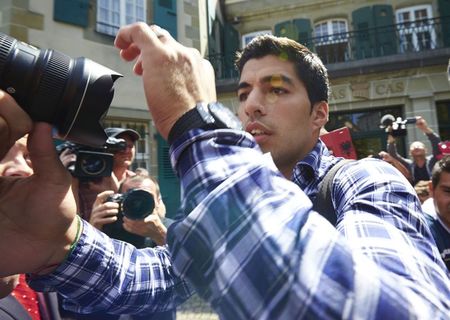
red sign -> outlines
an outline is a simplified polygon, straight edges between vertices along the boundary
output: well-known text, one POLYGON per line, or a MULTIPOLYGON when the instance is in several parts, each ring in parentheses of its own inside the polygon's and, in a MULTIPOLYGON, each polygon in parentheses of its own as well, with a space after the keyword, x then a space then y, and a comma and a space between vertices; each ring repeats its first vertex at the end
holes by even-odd
POLYGON ((349 130, 346 126, 342 128, 332 131, 328 132, 320 136, 320 138, 335 157, 342 157, 348 159, 357 159, 356 152, 353 145, 351 135, 349 130))

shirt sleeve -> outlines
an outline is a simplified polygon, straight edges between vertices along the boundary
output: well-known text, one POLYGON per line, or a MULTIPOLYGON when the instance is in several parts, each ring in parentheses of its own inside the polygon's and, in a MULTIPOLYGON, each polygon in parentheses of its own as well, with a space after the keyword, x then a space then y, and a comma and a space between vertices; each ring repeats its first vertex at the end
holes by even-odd
MULTIPOLYGON (((377 231, 390 233, 383 244, 385 261, 400 251, 414 252, 414 259, 421 256, 435 273, 434 277, 416 267, 408 269, 408 260, 401 266, 376 261, 383 252, 372 256, 370 243, 356 245, 349 240, 364 239, 364 236, 347 238, 312 209, 311 202, 299 187, 281 176, 269 157, 263 156, 254 141, 248 134, 224 129, 212 131, 192 130, 175 142, 171 149, 171 160, 181 179, 183 198, 181 210, 186 218, 178 220, 168 229, 168 242, 176 270, 192 284, 199 294, 210 302, 223 319, 313 319, 350 318, 379 319, 444 318, 449 309, 449 278, 441 264, 435 263, 431 254, 423 251, 421 247, 410 249, 408 243, 411 239, 396 231, 395 222, 377 231)), ((355 221, 362 230, 366 224, 378 223, 365 215, 355 221)), ((361 202, 356 205, 363 209, 368 198, 361 198, 361 202)), ((345 219, 349 221, 354 217, 350 214, 345 219)), ((416 228, 412 220, 408 227, 416 228)))
POLYGON ((396 143, 389 143, 388 141, 387 146, 387 151, 389 155, 396 159, 402 164, 410 171, 411 171, 412 160, 402 157, 398 152, 396 145, 396 143))
POLYGON ((433 154, 426 158, 428 158, 429 159, 427 164, 429 172, 431 173, 435 164, 436 164, 439 154, 440 156, 439 143, 441 142, 441 138, 440 137, 437 133, 431 132, 432 133, 427 133, 426 135, 432 147, 432 153, 433 154))
POLYGON ((64 303, 64 308, 77 313, 89 313, 102 311, 112 314, 132 314, 160 312, 173 309, 188 298, 193 293, 188 285, 174 274, 171 259, 167 247, 138 249, 127 243, 112 239, 99 231, 83 220, 83 232, 76 246, 65 262, 49 275, 39 276, 28 276, 28 281, 31 287, 38 291, 56 291, 65 296, 64 303))

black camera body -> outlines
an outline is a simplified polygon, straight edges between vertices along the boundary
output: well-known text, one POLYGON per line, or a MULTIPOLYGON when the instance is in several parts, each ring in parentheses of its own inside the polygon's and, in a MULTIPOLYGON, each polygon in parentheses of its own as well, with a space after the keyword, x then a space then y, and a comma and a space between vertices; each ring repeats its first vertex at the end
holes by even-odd
POLYGON ((58 154, 62 153, 64 150, 69 149, 71 153, 76 154, 76 161, 68 165, 68 169, 74 177, 85 180, 111 176, 114 162, 114 153, 126 149, 126 140, 109 137, 102 148, 96 148, 67 141, 61 144, 56 147, 58 154))
POLYGON ((139 220, 143 219, 152 213, 155 205, 153 195, 145 190, 137 189, 131 189, 121 195, 120 193, 109 196, 105 202, 115 202, 119 204, 119 210, 118 219, 113 223, 104 225, 102 231, 112 238, 127 242, 138 248, 142 248, 146 246, 146 238, 126 231, 123 227, 123 217, 125 216, 130 219, 139 220))
POLYGON ((380 127, 381 129, 385 129, 385 131, 395 137, 406 136, 407 132, 406 127, 407 124, 415 124, 417 120, 415 117, 414 117, 403 119, 400 117, 395 118, 393 115, 387 114, 381 118, 380 123, 380 127))

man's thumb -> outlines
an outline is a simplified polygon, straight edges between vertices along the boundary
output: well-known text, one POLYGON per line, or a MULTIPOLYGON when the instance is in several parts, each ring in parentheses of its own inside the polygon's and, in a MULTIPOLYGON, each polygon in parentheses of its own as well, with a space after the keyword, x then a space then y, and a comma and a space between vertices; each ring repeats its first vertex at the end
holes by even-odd
POLYGON ((32 131, 29 137, 27 146, 29 151, 34 173, 39 176, 43 176, 47 179, 53 180, 61 182, 61 178, 65 179, 69 174, 62 164, 57 155, 54 143, 52 137, 52 128, 50 124, 41 122, 37 123, 34 123, 32 131))

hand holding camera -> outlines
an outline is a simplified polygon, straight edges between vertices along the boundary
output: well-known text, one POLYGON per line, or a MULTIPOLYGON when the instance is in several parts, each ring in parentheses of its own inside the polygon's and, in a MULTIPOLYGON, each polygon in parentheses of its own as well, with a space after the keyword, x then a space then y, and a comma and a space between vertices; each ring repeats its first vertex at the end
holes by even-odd
POLYGON ((150 214, 143 220, 133 220, 126 217, 123 218, 123 228, 127 231, 131 233, 139 235, 143 237, 147 237, 152 239, 156 245, 160 246, 166 244, 167 227, 163 223, 159 215, 157 214, 150 214))
POLYGON ((102 230, 104 225, 113 223, 117 221, 117 216, 119 213, 119 204, 115 202, 107 201, 107 199, 115 193, 111 190, 107 190, 98 194, 96 199, 93 205, 93 207, 89 221, 96 229, 102 230))
MULTIPOLYGON (((2 237, 0 244, 0 250, 2 254, 0 261, 0 276, 4 276, 19 273, 46 273, 52 270, 65 259, 71 245, 80 231, 81 225, 76 217, 76 205, 71 188, 71 176, 62 165, 57 156, 51 135, 51 126, 45 123, 35 123, 28 139, 29 154, 33 165, 34 174, 28 178, 18 177, 5 177, 0 179, 0 233, 2 237)), ((0 110, 4 105, 0 98, 0 110)))
POLYGON ((379 127, 394 137, 406 136, 407 132, 406 128, 407 124, 411 124, 416 123, 419 118, 422 118, 420 117, 414 117, 403 119, 400 117, 395 118, 394 116, 390 114, 386 114, 380 119, 380 123, 379 127))
MULTIPOLYGON (((112 191, 106 191, 99 194, 94 204, 90 219, 90 223, 111 237, 120 240, 125 241, 139 247, 145 247, 145 237, 150 236, 149 231, 142 235, 141 229, 153 229, 143 226, 147 223, 159 225, 151 219, 146 219, 150 216, 157 216, 152 214, 155 207, 153 195, 149 192, 141 189, 130 189, 126 192, 122 193, 115 193, 112 191), (124 226, 127 220, 136 222, 129 222, 131 230, 127 230, 124 226), (142 225, 136 233, 133 228, 138 225, 142 225)), ((159 235, 158 231, 153 233, 159 235)), ((165 228, 164 233, 164 242, 165 240, 165 228)))
POLYGON ((102 177, 110 177, 113 171, 114 157, 114 153, 127 149, 126 141, 123 139, 118 139, 113 137, 109 137, 101 148, 96 148, 70 142, 65 142, 57 146, 57 150, 60 155, 60 159, 73 176, 77 178, 82 178, 85 180, 90 180, 102 177))

